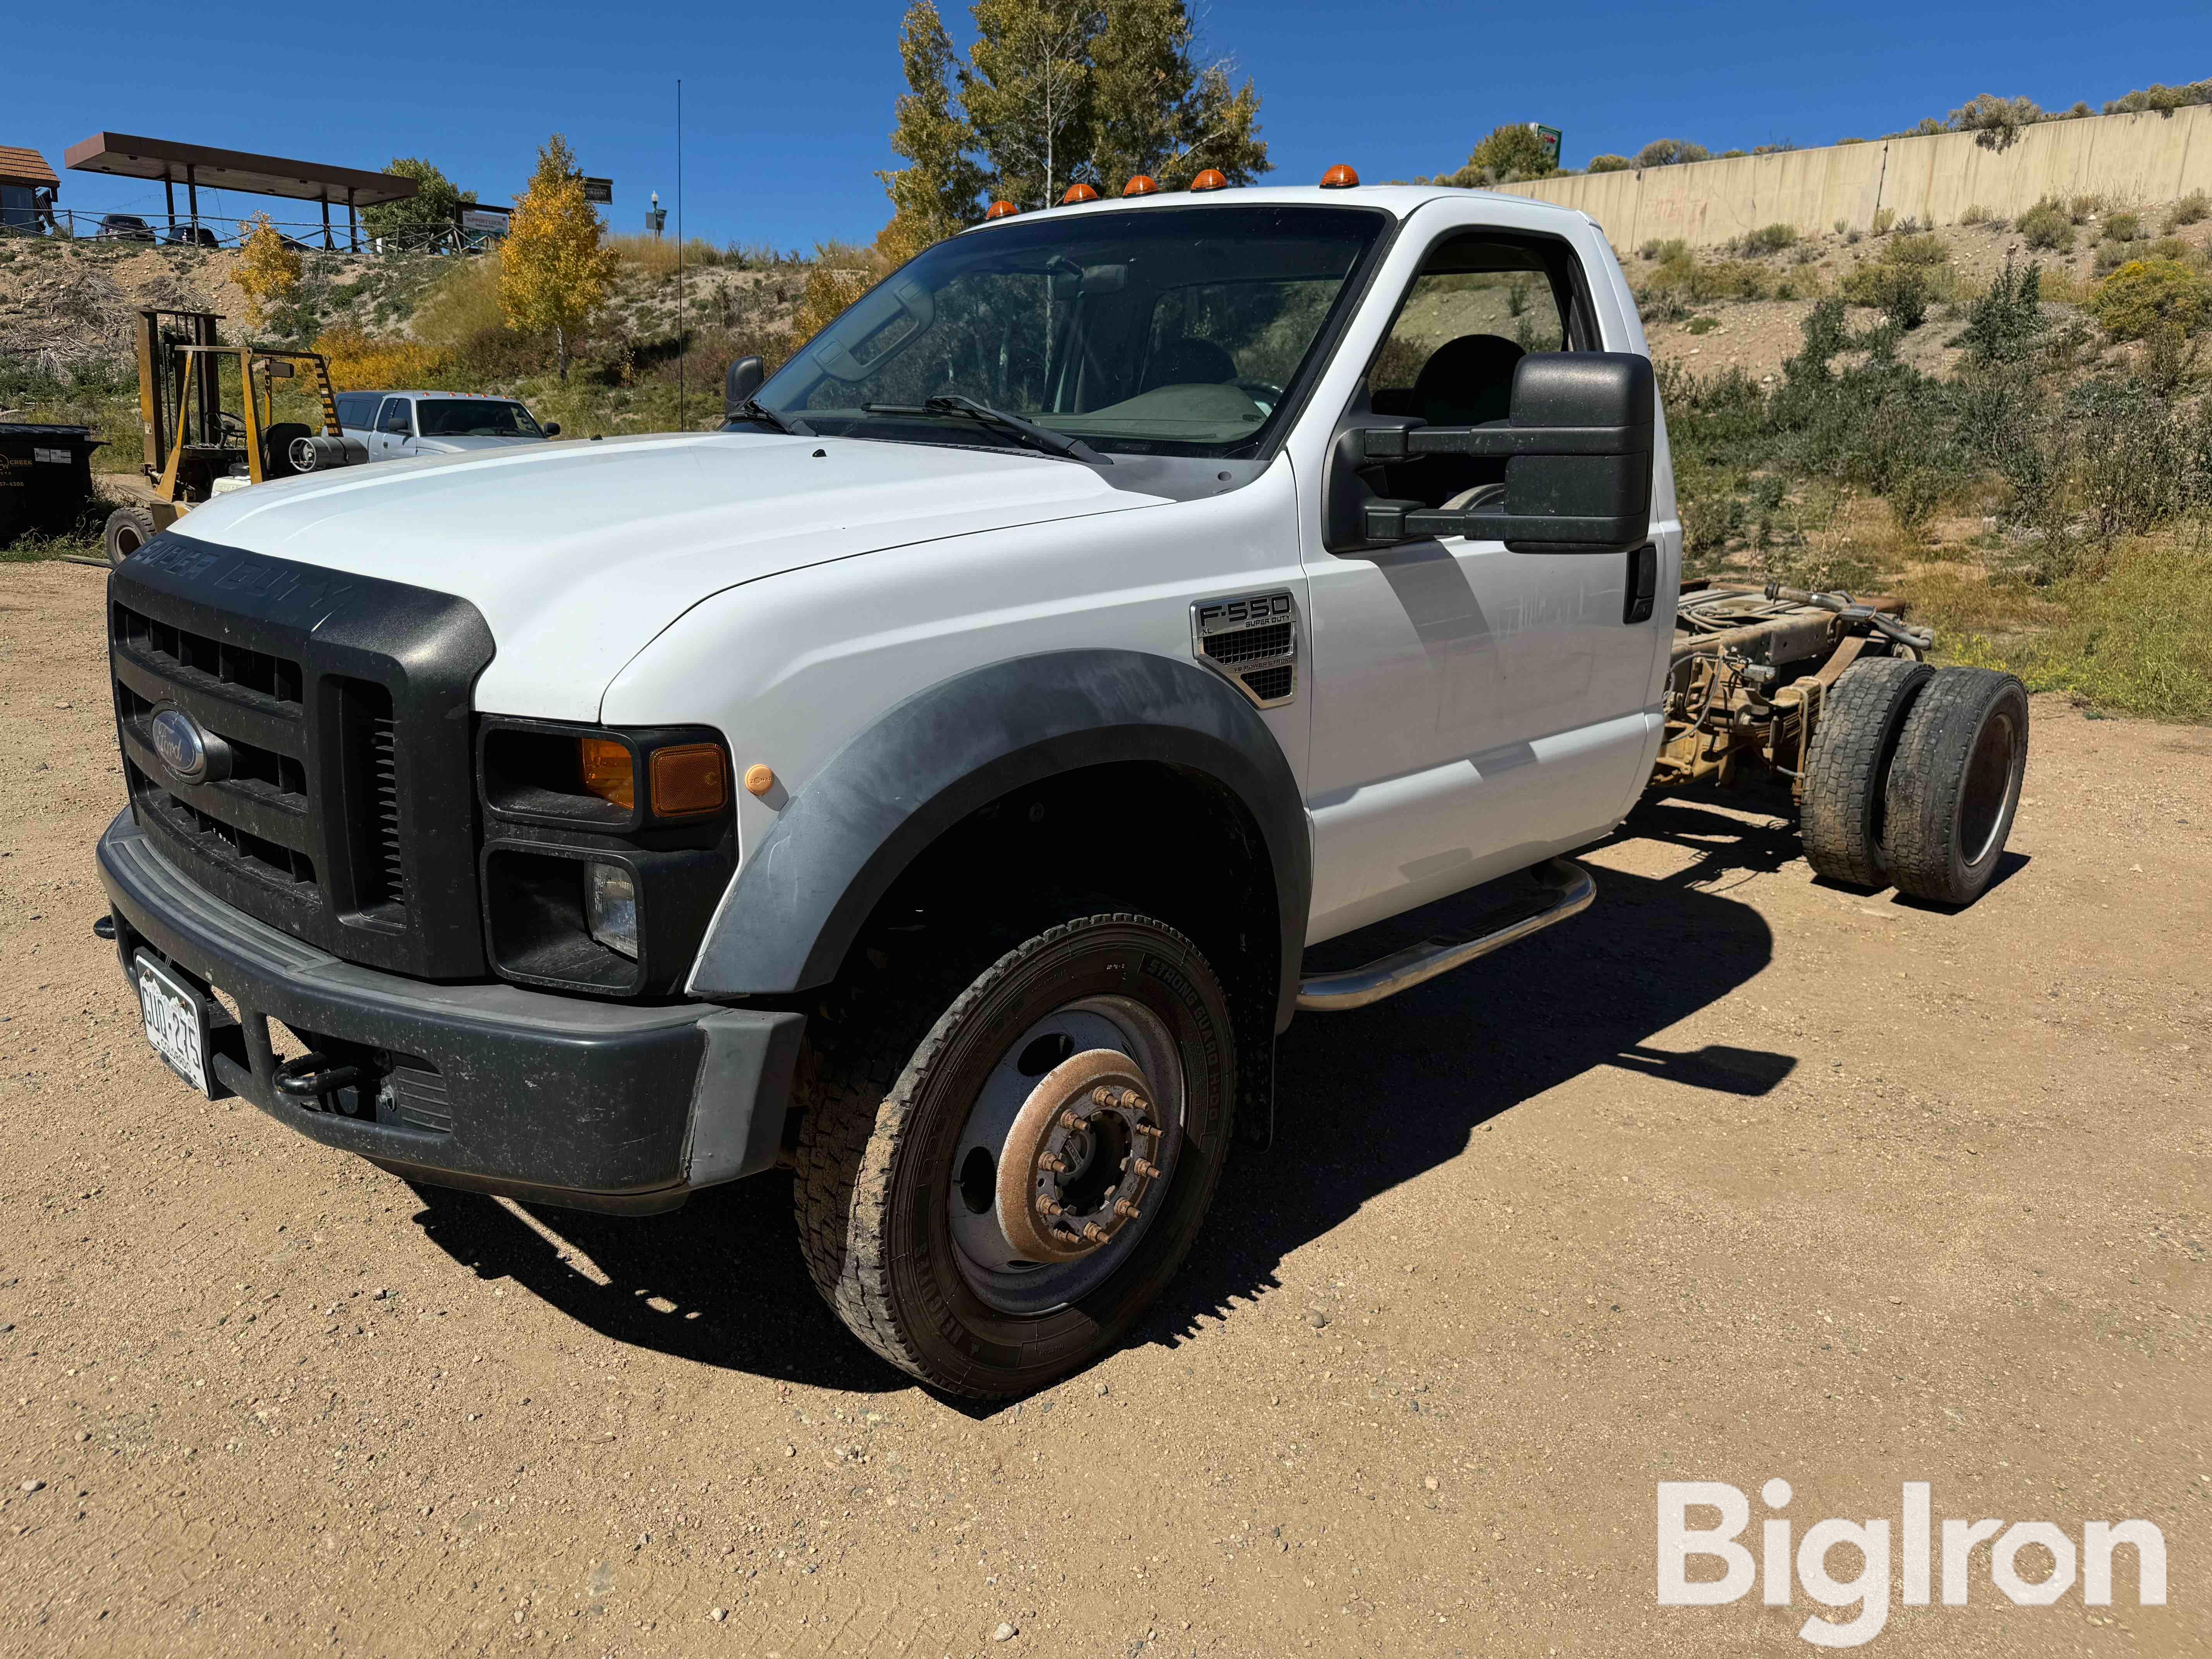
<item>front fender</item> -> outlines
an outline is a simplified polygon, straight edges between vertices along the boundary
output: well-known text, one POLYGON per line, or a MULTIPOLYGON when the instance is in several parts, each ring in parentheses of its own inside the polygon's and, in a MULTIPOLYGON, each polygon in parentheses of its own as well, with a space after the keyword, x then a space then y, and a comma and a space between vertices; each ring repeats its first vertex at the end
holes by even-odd
POLYGON ((784 994, 819 987, 835 978, 860 929, 898 878, 939 836, 979 809, 1017 789, 1082 767, 1120 762, 1160 762, 1201 773, 1232 792, 1257 824, 1271 864, 1279 931, 1277 1029, 1292 1014, 1311 887, 1311 842, 1300 788, 1279 744, 1253 707, 1224 680, 1189 662, 1127 650, 1086 649, 1023 657, 967 672, 908 698, 848 742, 787 805, 766 838, 744 860, 696 961, 687 990, 705 998, 784 994))

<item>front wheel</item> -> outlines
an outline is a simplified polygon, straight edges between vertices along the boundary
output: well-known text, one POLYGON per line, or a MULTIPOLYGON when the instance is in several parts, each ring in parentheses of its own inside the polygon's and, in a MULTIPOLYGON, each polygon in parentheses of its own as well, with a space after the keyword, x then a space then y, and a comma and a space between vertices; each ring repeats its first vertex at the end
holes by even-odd
POLYGON ((150 512, 142 506, 130 503, 114 509, 106 522, 103 538, 104 548, 111 565, 118 565, 153 539, 157 532, 150 512))
POLYGON ((816 1096, 800 1127, 795 1197, 802 1249, 816 1286, 855 1335, 893 1364, 948 1393, 993 1399, 1030 1391, 1084 1365, 1115 1346, 1183 1261, 1210 1201, 1231 1138, 1236 1063, 1229 1000, 1206 958, 1181 933, 1147 916, 1109 913, 1071 921, 1018 940, 967 982, 889 982, 814 1024, 816 1096))

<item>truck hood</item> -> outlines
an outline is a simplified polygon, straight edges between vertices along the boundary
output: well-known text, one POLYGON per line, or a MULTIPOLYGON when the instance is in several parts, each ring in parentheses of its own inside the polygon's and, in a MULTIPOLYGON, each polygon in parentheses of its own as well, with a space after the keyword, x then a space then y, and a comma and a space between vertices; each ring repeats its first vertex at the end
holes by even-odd
POLYGON ((254 486, 193 508, 174 528, 182 537, 458 595, 475 605, 493 632, 497 653, 476 687, 478 709, 557 719, 595 720, 605 685, 648 641, 690 607, 720 591, 775 574, 892 547, 1157 504, 1165 498, 1115 487, 1091 467, 1028 453, 754 434, 713 434, 526 444, 477 453, 382 463, 254 486))

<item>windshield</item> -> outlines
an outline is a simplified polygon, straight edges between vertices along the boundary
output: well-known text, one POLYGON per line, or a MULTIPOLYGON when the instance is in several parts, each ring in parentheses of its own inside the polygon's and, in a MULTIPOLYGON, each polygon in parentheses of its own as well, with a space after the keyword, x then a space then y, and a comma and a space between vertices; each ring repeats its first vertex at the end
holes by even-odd
POLYGON ((760 404, 817 434, 1012 446, 1018 435, 922 404, 933 397, 960 396, 1073 437, 1102 452, 1221 456, 1256 452, 1387 218, 1373 209, 1220 204, 1041 217, 953 238, 928 249, 852 307, 760 391, 760 404))
POLYGON ((420 399, 416 405, 421 436, 449 436, 544 438, 543 431, 524 405, 515 402, 473 398, 420 399))

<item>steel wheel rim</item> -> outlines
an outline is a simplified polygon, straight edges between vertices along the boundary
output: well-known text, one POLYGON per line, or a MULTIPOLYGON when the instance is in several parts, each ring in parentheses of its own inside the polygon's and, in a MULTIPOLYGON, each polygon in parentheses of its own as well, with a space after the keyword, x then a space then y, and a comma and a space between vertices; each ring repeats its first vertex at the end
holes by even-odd
MULTIPOLYGON (((1181 1056, 1164 1019, 1128 997, 1101 996, 1063 1005, 1031 1024, 1004 1048, 975 1096, 956 1145, 944 1200, 956 1265, 969 1289, 994 1310, 1018 1316, 1042 1316, 1088 1296, 1129 1261, 1158 1217, 1175 1176, 1182 1146, 1187 1088, 1181 1056), (1130 1077, 1139 1083, 1148 1115, 1161 1131, 1149 1161, 1158 1173, 1148 1182, 1140 1210, 1105 1243, 1072 1261, 1036 1261, 1018 1255, 999 1218, 1000 1165, 1017 1120, 1054 1067, 1070 1057, 1103 1048, 1127 1057, 1130 1077)), ((1118 1152, 1119 1141, 1099 1140, 1118 1152)))
POLYGON ((1969 867, 1980 865, 1991 853, 2002 826, 2014 784, 2015 763, 2019 750, 2017 726, 2009 711, 1999 711, 1985 722, 1976 737, 1960 797, 1960 845, 1969 867))

